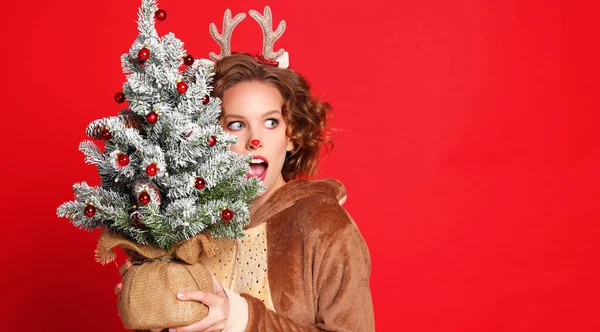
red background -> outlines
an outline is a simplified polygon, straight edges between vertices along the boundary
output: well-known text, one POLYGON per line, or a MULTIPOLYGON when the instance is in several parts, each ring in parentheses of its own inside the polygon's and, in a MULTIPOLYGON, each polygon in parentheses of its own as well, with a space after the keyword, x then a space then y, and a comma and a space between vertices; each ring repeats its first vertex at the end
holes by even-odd
MULTIPOLYGON (((322 177, 336 177, 345 183, 350 194, 346 206, 363 233, 372 253, 373 269, 371 278, 377 331, 600 331, 599 285, 600 221, 599 83, 598 10, 593 1, 369 1, 360 3, 307 0, 303 1, 269 1, 276 22, 286 18, 289 28, 277 45, 290 52, 292 67, 312 81, 314 91, 332 103, 335 109, 336 149, 322 164, 322 177)), ((37 331, 122 331, 112 287, 120 280, 115 266, 94 263, 93 252, 98 234, 80 231, 55 215, 56 206, 73 198, 71 184, 84 180, 98 184, 96 168, 85 165, 77 146, 85 138, 84 129, 94 119, 115 114, 120 107, 111 100, 124 81, 119 59, 136 37, 137 0, 108 0, 100 1, 9 1, 2 4, 2 110, 0 118, 2 234, 2 330, 37 331)), ((207 32, 210 21, 220 23, 225 7, 236 13, 264 7, 263 1, 161 1, 169 16, 158 28, 161 35, 173 30, 195 57, 207 57, 209 51, 219 51, 207 32)), ((233 51, 260 51, 261 29, 249 16, 233 34, 233 51)))

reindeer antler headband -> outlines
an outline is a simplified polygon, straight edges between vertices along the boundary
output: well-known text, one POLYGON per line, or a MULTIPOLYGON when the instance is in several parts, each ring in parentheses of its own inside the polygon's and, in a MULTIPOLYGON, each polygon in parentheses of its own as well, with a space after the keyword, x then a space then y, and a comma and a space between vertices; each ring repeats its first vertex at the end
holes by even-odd
MULTIPOLYGON (((259 24, 263 32, 263 49, 262 54, 257 54, 256 59, 260 62, 284 68, 288 68, 289 64, 289 54, 282 48, 275 52, 273 48, 275 41, 281 37, 286 27, 286 22, 282 20, 275 31, 272 30, 272 14, 269 6, 265 6, 263 16, 259 12, 251 9, 249 13, 259 24)), ((232 30, 246 17, 246 13, 239 13, 232 19, 230 9, 227 9, 224 15, 222 33, 219 34, 215 24, 211 23, 209 29, 210 33, 213 38, 220 46, 221 50, 221 54, 217 55, 212 51, 209 56, 215 61, 220 61, 223 57, 231 55, 231 50, 230 46, 232 30)))

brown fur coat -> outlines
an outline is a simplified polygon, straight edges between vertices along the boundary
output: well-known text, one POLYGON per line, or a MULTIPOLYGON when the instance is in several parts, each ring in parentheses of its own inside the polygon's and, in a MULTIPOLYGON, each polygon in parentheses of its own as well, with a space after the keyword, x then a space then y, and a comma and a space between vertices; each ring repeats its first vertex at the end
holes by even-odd
POLYGON ((374 317, 369 282, 371 264, 368 248, 355 223, 340 205, 346 199, 346 191, 341 182, 331 179, 313 181, 293 180, 277 190, 257 212, 248 228, 266 223, 268 271, 268 279, 275 312, 266 308, 262 301, 248 294, 242 294, 249 306, 249 319, 246 331, 374 331, 374 317))

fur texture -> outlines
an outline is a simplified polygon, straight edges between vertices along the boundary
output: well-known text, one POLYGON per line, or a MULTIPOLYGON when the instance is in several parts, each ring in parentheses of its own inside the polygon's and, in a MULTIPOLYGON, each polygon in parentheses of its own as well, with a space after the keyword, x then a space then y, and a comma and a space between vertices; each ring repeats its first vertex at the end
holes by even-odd
POLYGON ((328 179, 315 181, 294 180, 289 182, 281 188, 258 210, 249 228, 267 222, 268 276, 275 312, 267 309, 261 300, 246 294, 242 294, 249 304, 249 319, 246 331, 374 331, 374 320, 369 281, 371 264, 368 249, 355 223, 338 202, 345 200, 346 190, 338 180, 328 179))

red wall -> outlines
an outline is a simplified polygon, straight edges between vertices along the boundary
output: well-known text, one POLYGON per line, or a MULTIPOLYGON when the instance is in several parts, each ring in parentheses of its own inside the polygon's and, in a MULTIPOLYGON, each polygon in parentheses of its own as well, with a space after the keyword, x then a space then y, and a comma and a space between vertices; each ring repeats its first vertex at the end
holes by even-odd
MULTIPOLYGON (((377 331, 600 331, 599 283, 600 223, 599 81, 598 8, 593 1, 370 1, 358 4, 308 0, 304 1, 270 1, 275 20, 287 19, 288 30, 277 44, 290 52, 292 67, 312 81, 315 91, 334 104, 337 145, 331 157, 324 161, 322 176, 342 179, 350 193, 346 207, 358 223, 371 250, 373 264, 372 283, 377 331)), ((85 180, 97 185, 96 169, 85 165, 77 146, 85 137, 84 128, 94 119, 115 114, 119 107, 111 99, 123 82, 119 59, 135 39, 137 1, 106 0, 102 1, 13 1, 2 4, 2 110, 0 118, 2 235, 2 330, 39 331, 121 331, 113 288, 119 279, 116 267, 96 264, 92 256, 98 234, 80 231, 55 215, 57 205, 73 198, 71 184, 85 180)), ((161 34, 173 30, 195 57, 206 57, 210 51, 219 51, 207 32, 210 21, 220 22, 227 5, 235 13, 264 7, 263 1, 161 1, 169 17, 159 28, 161 34)), ((233 51, 260 51, 261 29, 248 17, 234 34, 233 51)))

